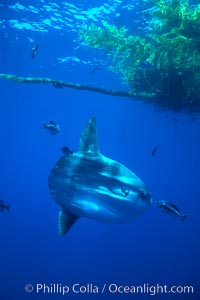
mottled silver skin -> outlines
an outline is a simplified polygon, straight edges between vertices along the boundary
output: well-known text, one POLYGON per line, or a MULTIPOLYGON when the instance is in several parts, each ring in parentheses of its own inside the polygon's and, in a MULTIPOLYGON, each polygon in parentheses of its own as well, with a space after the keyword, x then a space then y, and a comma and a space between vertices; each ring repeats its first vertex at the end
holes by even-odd
POLYGON ((57 162, 51 171, 49 177, 49 190, 54 200, 62 207, 62 211, 77 218, 84 217, 94 219, 106 223, 128 223, 140 217, 152 204, 152 198, 147 188, 141 180, 130 170, 120 163, 104 156, 99 152, 96 128, 96 123, 94 118, 90 118, 85 127, 81 136, 79 147, 79 151, 70 155, 61 157, 57 162))

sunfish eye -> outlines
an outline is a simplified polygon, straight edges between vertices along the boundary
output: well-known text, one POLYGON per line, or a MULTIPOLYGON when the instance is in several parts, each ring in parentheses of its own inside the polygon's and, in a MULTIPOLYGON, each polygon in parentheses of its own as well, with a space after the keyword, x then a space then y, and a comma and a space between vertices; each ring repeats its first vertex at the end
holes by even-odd
POLYGON ((129 190, 127 189, 122 188, 121 190, 125 197, 126 195, 126 198, 129 194, 129 190))

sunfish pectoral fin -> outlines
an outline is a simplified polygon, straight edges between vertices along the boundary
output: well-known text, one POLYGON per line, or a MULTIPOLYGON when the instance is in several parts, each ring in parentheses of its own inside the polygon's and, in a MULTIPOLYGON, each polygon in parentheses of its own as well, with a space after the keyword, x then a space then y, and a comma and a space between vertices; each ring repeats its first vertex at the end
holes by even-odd
POLYGON ((94 117, 91 117, 87 122, 82 132, 79 145, 79 152, 81 152, 88 155, 98 155, 99 153, 98 139, 96 127, 96 121, 94 117))
POLYGON ((70 213, 65 211, 66 210, 61 209, 59 213, 58 224, 58 231, 60 236, 64 236, 71 227, 76 221, 79 217, 76 216, 70 213))

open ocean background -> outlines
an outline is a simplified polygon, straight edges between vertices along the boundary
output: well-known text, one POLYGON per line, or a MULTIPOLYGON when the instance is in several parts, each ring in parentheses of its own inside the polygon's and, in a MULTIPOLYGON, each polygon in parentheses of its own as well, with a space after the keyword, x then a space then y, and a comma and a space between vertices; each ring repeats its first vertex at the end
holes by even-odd
MULTIPOLYGON (((200 203, 200 120, 199 116, 160 110, 151 104, 88 92, 37 84, 22 84, 0 79, 0 181, 0 199, 11 205, 10 212, 0 212, 0 300, 57 299, 160 299, 198 299, 200 283, 199 271, 200 267, 200 203), (50 170, 61 155, 60 148, 65 145, 76 151, 78 147, 80 135, 85 124, 90 116, 96 117, 100 149, 103 154, 124 164, 143 180, 153 194, 154 200, 164 199, 177 204, 181 211, 189 215, 185 223, 164 214, 154 205, 144 216, 133 223, 125 225, 106 225, 87 219, 80 219, 64 238, 58 237, 57 224, 59 207, 51 197, 48 188, 48 178, 50 170), (87 293, 70 293, 64 296, 60 294, 29 293, 25 291, 26 284, 33 284, 34 290, 37 283, 49 285, 55 283, 72 286, 75 282, 84 285, 88 283, 101 287, 105 284, 115 283, 119 285, 161 285, 194 286, 194 294, 158 294, 154 296, 147 294, 133 294, 107 293, 103 294, 87 293), (43 121, 57 121, 61 128, 61 132, 55 136, 48 135, 43 129, 43 121), (152 158, 152 150, 158 144, 157 154, 152 158)), ((105 70, 102 53, 82 47, 77 38, 77 31, 87 19, 91 22, 104 18, 119 26, 132 24, 132 28, 140 22, 138 12, 141 7, 148 7, 148 2, 127 3, 118 1, 103 3, 99 1, 87 3, 86 1, 61 2, 0 0, 0 72, 22 76, 45 77, 113 89, 125 89, 117 75, 105 70), (40 46, 35 59, 31 59, 31 50, 38 42, 40 46), (130 8, 138 13, 131 19, 129 18, 130 8), (93 72, 98 64, 99 69, 93 72)))

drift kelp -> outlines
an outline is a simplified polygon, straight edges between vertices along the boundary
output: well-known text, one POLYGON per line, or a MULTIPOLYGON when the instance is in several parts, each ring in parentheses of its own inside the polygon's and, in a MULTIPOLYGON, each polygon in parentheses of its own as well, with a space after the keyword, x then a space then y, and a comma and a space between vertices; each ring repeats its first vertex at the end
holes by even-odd
POLYGON ((110 65, 107 67, 112 71, 121 75, 124 83, 128 85, 130 92, 134 95, 141 96, 147 101, 151 101, 162 107, 179 111, 189 111, 200 112, 200 28, 200 5, 193 6, 189 7, 188 1, 182 0, 162 0, 158 1, 156 0, 152 3, 156 6, 144 13, 150 18, 146 21, 145 34, 135 36, 127 34, 128 28, 123 27, 119 28, 104 21, 100 27, 94 24, 90 24, 82 28, 79 32, 80 39, 83 40, 85 45, 95 48, 105 49, 105 53, 110 59, 110 65))

